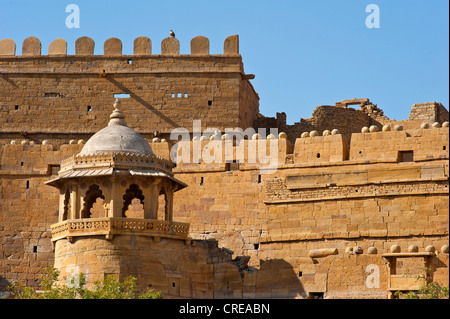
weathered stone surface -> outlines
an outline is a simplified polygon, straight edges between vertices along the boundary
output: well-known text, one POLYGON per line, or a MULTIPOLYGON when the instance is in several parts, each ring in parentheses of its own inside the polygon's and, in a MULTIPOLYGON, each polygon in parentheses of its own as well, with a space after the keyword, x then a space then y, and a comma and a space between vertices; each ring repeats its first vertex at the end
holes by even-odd
POLYGON ((435 252, 435 250, 436 250, 434 245, 429 245, 424 249, 428 252, 435 252))
POLYGON ((39 39, 35 37, 28 37, 23 41, 22 48, 22 55, 24 56, 28 56, 41 55, 41 43, 39 39))
POLYGON ((1 40, 0 41, 0 56, 14 56, 15 54, 16 49, 16 45, 14 41, 11 39, 3 39, 1 40))
POLYGON ((418 252, 419 250, 418 246, 414 245, 410 245, 408 248, 408 252, 418 252))
POLYGON ((152 44, 151 39, 147 38, 149 37, 142 36, 135 39, 133 45, 133 54, 136 55, 151 55, 152 53, 152 44))
POLYGON ((309 257, 314 258, 318 258, 325 257, 331 255, 336 255, 338 254, 338 250, 335 248, 324 248, 322 249, 315 249, 310 251, 309 253, 309 257))
POLYGON ((237 35, 232 35, 228 37, 227 37, 224 42, 224 54, 227 55, 234 55, 239 54, 239 36, 237 35))
POLYGON ((121 55, 122 53, 122 42, 120 39, 116 38, 108 38, 104 43, 104 55, 121 55))
POLYGON ((60 38, 51 42, 48 49, 48 54, 49 56, 56 55, 66 55, 67 53, 67 43, 64 39, 60 38))
POLYGON ((75 54, 78 55, 93 55, 94 53, 95 44, 94 40, 88 37, 84 36, 79 38, 75 41, 75 54))
POLYGON ((163 39, 161 43, 161 54, 164 55, 179 55, 180 51, 180 45, 179 40, 173 37, 168 37, 164 39, 163 39))
POLYGON ((208 55, 209 53, 209 40, 207 37, 201 36, 196 36, 190 41, 191 53, 193 55, 208 55))

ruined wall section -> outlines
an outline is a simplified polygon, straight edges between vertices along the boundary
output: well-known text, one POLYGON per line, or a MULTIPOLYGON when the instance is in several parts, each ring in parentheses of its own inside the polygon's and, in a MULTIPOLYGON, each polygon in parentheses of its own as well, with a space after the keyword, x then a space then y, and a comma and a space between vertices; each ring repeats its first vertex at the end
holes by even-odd
POLYGON ((265 128, 276 127, 279 131, 286 132, 291 143, 294 144, 296 138, 300 137, 304 133, 309 133, 317 130, 320 136, 326 130, 336 129, 350 141, 353 133, 359 133, 363 127, 367 127, 376 126, 381 131, 384 125, 390 125, 393 129, 396 125, 400 125, 404 130, 413 130, 426 123, 430 126, 436 123, 441 123, 448 122, 449 118, 448 110, 440 103, 435 102, 419 103, 412 106, 410 115, 408 120, 397 120, 388 118, 380 108, 376 104, 372 104, 368 98, 363 99, 352 99, 336 102, 334 106, 330 105, 321 105, 316 107, 310 118, 306 119, 302 118, 300 122, 296 122, 292 125, 288 125, 286 120, 287 116, 284 112, 280 113, 276 112, 276 117, 266 117, 259 113, 254 122, 255 128, 265 128), (352 105, 358 105, 359 107, 352 107, 352 105))
POLYGON ((352 132, 353 133, 359 132, 363 126, 370 126, 374 124, 381 125, 365 113, 352 108, 345 108, 326 105, 321 105, 316 107, 312 114, 311 118, 307 119, 302 118, 300 122, 297 122, 292 125, 286 124, 286 113, 277 113, 276 118, 264 117, 260 116, 255 122, 254 124, 256 128, 263 127, 277 127, 279 131, 286 132, 291 143, 294 144, 296 138, 300 137, 302 133, 306 132, 317 131, 322 136, 323 131, 336 129, 350 141, 352 132))

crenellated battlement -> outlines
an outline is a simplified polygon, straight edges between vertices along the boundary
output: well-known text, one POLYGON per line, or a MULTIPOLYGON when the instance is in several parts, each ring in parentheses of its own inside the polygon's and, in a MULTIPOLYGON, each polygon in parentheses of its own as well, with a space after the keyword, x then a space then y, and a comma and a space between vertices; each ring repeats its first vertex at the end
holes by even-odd
MULTIPOLYGON (((22 44, 22 57, 33 57, 42 56, 42 42, 36 37, 32 36, 25 39, 22 44)), ((210 48, 209 39, 204 36, 196 36, 190 42, 190 55, 195 56, 210 55, 210 48)), ((91 37, 84 36, 79 38, 75 42, 75 56, 94 56, 95 42, 91 37)), ((150 38, 144 36, 140 36, 135 39, 133 43, 133 56, 149 56, 154 55, 152 51, 152 42, 150 38)), ((161 51, 160 55, 166 55, 175 56, 180 55, 180 43, 178 39, 174 37, 167 37, 162 40, 160 46, 161 51)), ((113 37, 106 40, 103 44, 103 56, 121 56, 123 51, 122 41, 117 38, 113 37)), ((67 43, 63 38, 59 38, 52 41, 48 47, 48 57, 67 56, 67 43)), ((239 55, 239 35, 231 35, 224 40, 222 55, 231 56, 239 55)), ((4 39, 0 41, 0 58, 7 57, 15 57, 17 47, 15 41, 11 39, 4 39)))
POLYGON ((172 37, 163 39, 160 45, 161 51, 155 54, 155 45, 149 37, 140 36, 133 41, 133 54, 124 55, 122 41, 117 38, 109 38, 103 44, 103 54, 93 54, 97 45, 92 38, 84 36, 77 39, 74 44, 74 54, 68 54, 68 42, 63 39, 56 39, 49 44, 47 55, 43 55, 42 44, 37 37, 28 37, 23 42, 20 56, 16 44, 12 39, 0 40, 0 96, 4 97, 1 104, 2 118, 1 133, 10 135, 10 139, 17 139, 19 134, 26 133, 30 139, 39 135, 51 135, 56 139, 69 132, 85 139, 105 125, 104 120, 109 114, 108 103, 118 96, 123 98, 124 109, 128 114, 129 124, 148 137, 156 130, 166 135, 176 127, 191 127, 193 120, 199 119, 206 125, 222 130, 228 127, 250 128, 259 111, 259 98, 250 81, 255 75, 245 74, 242 59, 239 53, 239 35, 231 35, 224 40, 223 51, 218 54, 210 54, 209 38, 197 36, 190 41, 190 54, 181 54, 179 39, 172 37))

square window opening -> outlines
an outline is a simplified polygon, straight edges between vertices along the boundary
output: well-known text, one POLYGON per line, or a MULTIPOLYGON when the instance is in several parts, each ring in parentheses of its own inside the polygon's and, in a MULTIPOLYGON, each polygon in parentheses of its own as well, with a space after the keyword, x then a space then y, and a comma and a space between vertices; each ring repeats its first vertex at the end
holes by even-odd
POLYGON ((412 150, 408 151, 399 151, 398 154, 398 162, 413 162, 414 158, 414 155, 412 150))
POLYGON ((130 98, 130 94, 120 93, 116 93, 118 94, 114 94, 114 98, 130 98))

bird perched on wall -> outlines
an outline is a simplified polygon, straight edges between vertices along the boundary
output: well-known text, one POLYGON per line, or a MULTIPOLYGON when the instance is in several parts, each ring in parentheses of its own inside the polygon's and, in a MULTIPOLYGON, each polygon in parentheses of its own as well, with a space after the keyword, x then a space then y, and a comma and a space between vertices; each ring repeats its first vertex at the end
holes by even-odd
POLYGON ((171 30, 170 31, 170 36, 175 37, 175 33, 171 30))

